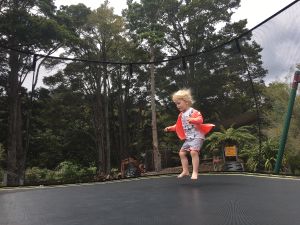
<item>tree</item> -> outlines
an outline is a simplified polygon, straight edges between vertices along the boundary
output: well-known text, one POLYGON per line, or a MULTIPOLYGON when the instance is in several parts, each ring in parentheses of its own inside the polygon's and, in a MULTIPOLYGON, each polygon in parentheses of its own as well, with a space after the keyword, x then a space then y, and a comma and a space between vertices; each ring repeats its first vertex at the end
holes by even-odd
POLYGON ((162 2, 165 14, 162 17, 165 35, 164 40, 167 45, 167 51, 182 58, 175 61, 168 62, 167 66, 169 69, 162 78, 166 83, 162 83, 164 88, 169 88, 172 92, 175 85, 177 88, 187 87, 192 89, 196 101, 195 106, 201 110, 208 120, 223 121, 244 113, 249 111, 253 111, 254 106, 253 93, 250 87, 248 78, 247 69, 248 68, 255 83, 255 88, 258 92, 259 83, 267 72, 262 67, 262 62, 260 53, 262 49, 255 42, 251 41, 251 35, 244 36, 239 38, 240 47, 246 59, 247 65, 246 66, 239 52, 235 40, 218 48, 214 48, 247 31, 246 26, 246 21, 242 20, 234 23, 231 22, 231 17, 235 8, 239 7, 240 0, 204 1, 181 1, 171 0, 162 2))
MULTIPOLYGON (((32 112, 31 141, 29 147, 30 151, 28 153, 27 167, 34 167, 54 169, 63 161, 69 161, 84 167, 93 166, 97 163, 95 156, 97 153, 94 144, 94 137, 90 119, 91 117, 91 109, 85 97, 82 93, 75 92, 64 84, 59 85, 56 89, 49 88, 51 89, 40 88, 35 92, 32 112)), ((45 80, 49 86, 51 82, 50 78, 46 79, 45 80)))
MULTIPOLYGON (((285 115, 287 112, 288 103, 289 99, 290 87, 284 83, 274 82, 264 89, 265 103, 263 110, 263 119, 265 124, 263 132, 269 139, 278 140, 278 144, 280 139, 280 138, 283 127, 285 115)), ((300 140, 299 136, 300 130, 300 106, 299 102, 300 100, 299 96, 296 96, 291 123, 289 129, 288 137, 285 150, 284 160, 290 167, 293 174, 300 163, 299 159, 300 151, 299 152, 300 140)))
POLYGON ((154 64, 156 52, 156 47, 162 44, 162 41, 164 36, 159 19, 162 15, 161 1, 155 0, 148 1, 142 0, 141 3, 137 3, 130 0, 127 2, 128 6, 128 10, 125 10, 125 15, 127 19, 128 23, 128 27, 131 32, 133 32, 132 38, 137 39, 142 45, 143 41, 146 41, 146 46, 143 46, 149 51, 150 57, 150 71, 151 103, 152 121, 151 125, 152 129, 152 135, 153 153, 154 165, 155 171, 161 171, 161 157, 158 146, 157 124, 156 105, 155 100, 156 96, 155 77, 155 71, 154 64))
POLYGON ((6 46, 7 51, 5 57, 7 72, 0 74, 8 79, 5 88, 7 93, 9 113, 8 126, 7 157, 8 185, 18 185, 23 184, 25 167, 26 153, 23 145, 22 124, 23 119, 21 103, 22 101, 22 92, 26 92, 22 88, 22 84, 31 70, 32 56, 27 52, 46 52, 53 47, 55 42, 61 38, 66 37, 67 33, 62 25, 61 27, 54 19, 55 6, 52 0, 36 1, 27 0, 21 2, 17 0, 7 0, 1 2, 1 11, 0 18, 2 22, 0 28, 0 42, 2 46, 6 46), (31 10, 34 6, 36 10, 31 10))
POLYGON ((0 142, 0 170, 3 169, 4 166, 3 163, 5 160, 5 151, 3 146, 0 142))
MULTIPOLYGON (((112 75, 122 76, 123 71, 117 70, 114 66, 107 63, 70 62, 64 70, 54 76, 63 76, 63 81, 66 81, 67 85, 75 91, 81 92, 89 101, 92 107, 92 114, 96 147, 98 154, 98 160, 97 165, 99 173, 110 173, 111 167, 111 135, 113 129, 112 118, 114 114, 114 110, 110 108, 112 104, 110 97, 113 89, 112 82, 119 80, 112 75)), ((108 0, 98 8, 87 15, 86 22, 81 25, 76 31, 80 37, 79 41, 74 45, 70 45, 65 54, 71 54, 78 58, 92 60, 102 62, 106 62, 113 58, 122 58, 121 54, 124 52, 119 49, 126 43, 126 39, 120 36, 124 33, 124 23, 122 18, 113 13, 113 9, 108 6, 108 0)), ((128 93, 129 87, 126 87, 128 93)), ((82 17, 80 20, 83 21, 82 17)))

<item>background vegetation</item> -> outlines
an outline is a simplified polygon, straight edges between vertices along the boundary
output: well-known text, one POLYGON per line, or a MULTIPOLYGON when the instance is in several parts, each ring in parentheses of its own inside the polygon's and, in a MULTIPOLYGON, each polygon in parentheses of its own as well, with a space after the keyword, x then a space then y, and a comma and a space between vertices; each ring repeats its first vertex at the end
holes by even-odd
MULTIPOLYGON (((83 4, 55 7, 52 0, 5 0, 0 2, 0 126, 0 160, 2 169, 8 171, 8 185, 15 185, 39 181, 78 182, 109 174, 113 168, 119 168, 121 160, 130 155, 142 156, 148 170, 153 170, 152 146, 151 83, 150 77, 151 65, 154 65, 155 85, 155 99, 157 122, 158 146, 163 167, 177 165, 178 161, 173 159, 179 143, 175 135, 163 133, 163 127, 175 123, 178 113, 170 97, 173 92, 184 87, 191 88, 196 101, 194 107, 202 111, 206 122, 216 123, 216 133, 212 133, 204 153, 208 154, 216 148, 220 149, 233 139, 238 148, 248 170, 254 171, 258 170, 258 162, 262 163, 259 169, 269 171, 273 170, 281 130, 289 96, 289 86, 284 83, 273 83, 267 86, 263 80, 268 72, 262 67, 261 47, 251 39, 251 33, 241 36, 247 29, 245 20, 232 22, 231 17, 235 8, 239 7, 240 0, 198 1, 170 1, 142 0, 138 3, 128 0, 128 9, 124 10, 122 16, 115 15, 107 1, 95 10, 91 10, 83 4), (32 67, 35 63, 35 79, 43 79, 44 85, 33 92, 24 88, 24 80, 33 74, 32 67), (259 148, 257 126, 256 107, 253 96, 257 95, 263 129, 262 148, 259 148), (83 60, 73 61, 42 57, 37 54, 50 55, 60 53, 60 57, 73 57, 83 60), (184 56, 161 63, 148 64, 149 61, 158 61, 165 59, 167 55, 184 56), (239 49, 236 40, 215 48, 213 48, 238 36, 239 49), (124 62, 124 64, 96 63, 100 61, 124 62), (251 88, 249 74, 252 78, 255 94, 251 88), (246 125, 253 127, 239 128, 246 125)), ((300 112, 299 95, 297 97, 282 171, 295 173, 299 172, 300 156, 299 142, 300 112)))

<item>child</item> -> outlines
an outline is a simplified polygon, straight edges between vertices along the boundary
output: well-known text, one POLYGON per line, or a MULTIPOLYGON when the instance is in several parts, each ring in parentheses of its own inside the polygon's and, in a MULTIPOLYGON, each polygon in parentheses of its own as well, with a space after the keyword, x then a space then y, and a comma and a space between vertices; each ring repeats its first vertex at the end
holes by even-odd
POLYGON ((199 158, 199 152, 205 138, 205 134, 209 132, 214 126, 213 124, 203 124, 203 118, 200 112, 192 108, 193 99, 191 93, 189 89, 182 89, 173 94, 172 99, 175 104, 180 112, 176 124, 172 126, 167 127, 164 129, 166 132, 171 131, 175 131, 180 139, 185 141, 180 149, 179 154, 181 160, 182 168, 182 173, 177 178, 181 178, 185 176, 189 176, 188 161, 186 154, 189 152, 192 158, 193 171, 191 178, 194 180, 198 178, 199 158))

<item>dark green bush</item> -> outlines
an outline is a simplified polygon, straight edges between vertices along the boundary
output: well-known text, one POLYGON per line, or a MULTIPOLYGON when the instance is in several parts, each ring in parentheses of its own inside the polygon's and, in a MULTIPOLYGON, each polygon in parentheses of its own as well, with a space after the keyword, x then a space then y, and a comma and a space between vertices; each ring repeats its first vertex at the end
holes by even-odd
POLYGON ((26 185, 49 184, 55 184, 72 183, 89 182, 94 181, 94 176, 96 175, 97 167, 81 167, 81 166, 68 161, 64 161, 57 166, 55 170, 42 169, 37 167, 33 167, 26 170, 25 177, 25 181, 26 185))

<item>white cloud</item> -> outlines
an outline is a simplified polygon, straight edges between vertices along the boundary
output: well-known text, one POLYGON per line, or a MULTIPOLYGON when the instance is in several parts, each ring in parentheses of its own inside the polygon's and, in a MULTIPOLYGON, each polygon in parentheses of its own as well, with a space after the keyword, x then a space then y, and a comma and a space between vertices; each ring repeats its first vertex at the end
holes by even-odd
POLYGON ((232 17, 233 21, 237 21, 241 19, 247 19, 248 23, 246 27, 251 28, 255 26, 266 19, 274 14, 295 0, 241 0, 241 6, 232 17))
MULTIPOLYGON (((56 6, 65 5, 75 5, 81 3, 82 3, 88 7, 92 8, 90 9, 95 9, 105 2, 105 0, 55 0, 55 2, 56 6)), ((110 6, 114 8, 114 12, 119 15, 121 15, 121 11, 126 8, 127 4, 127 0, 110 0, 109 3, 110 6)))
MULTIPOLYGON (((248 28, 252 28, 260 22, 272 15, 295 0, 241 0, 241 7, 238 9, 233 17, 233 21, 235 21, 246 18, 248 21, 248 28)), ((103 4, 105 0, 55 0, 55 4, 58 6, 63 5, 72 5, 80 3, 84 4, 92 9, 96 9, 102 4, 103 4)), ((120 15, 122 10, 127 7, 127 0, 109 0, 109 5, 113 7, 115 11, 115 13, 120 15)))
POLYGON ((274 81, 284 81, 286 77, 291 75, 295 69, 295 65, 300 62, 300 44, 299 40, 300 36, 300 13, 300 3, 298 2, 280 14, 257 29, 253 31, 253 36, 254 40, 258 42, 263 48, 262 55, 264 66, 269 72, 265 80, 268 83, 274 81))

